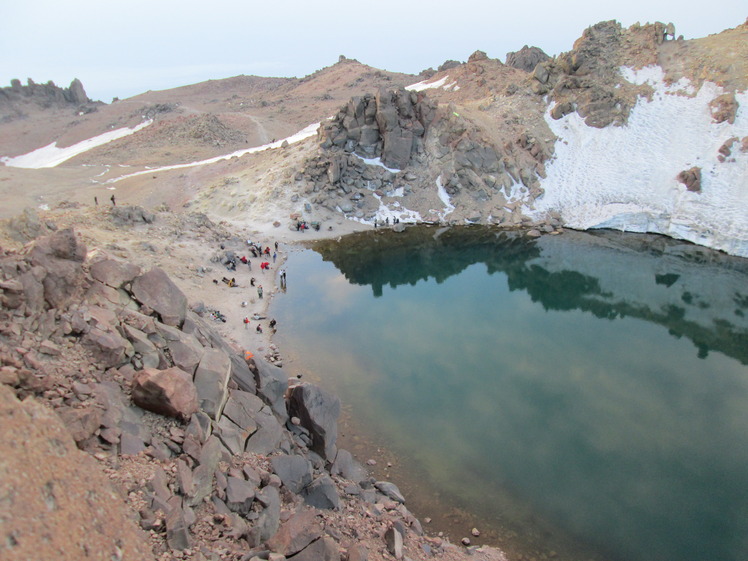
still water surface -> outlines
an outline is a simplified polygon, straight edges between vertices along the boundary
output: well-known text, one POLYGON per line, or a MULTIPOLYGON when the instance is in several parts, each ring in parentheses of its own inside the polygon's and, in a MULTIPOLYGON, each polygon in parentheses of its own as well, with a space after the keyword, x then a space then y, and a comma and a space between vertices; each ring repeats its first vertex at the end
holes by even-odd
POLYGON ((484 536, 511 550, 537 555, 555 550, 564 558, 640 561, 739 560, 748 552, 748 268, 744 261, 666 239, 632 235, 572 233, 535 240, 482 228, 412 228, 404 234, 371 233, 318 243, 314 250, 293 252, 286 264, 288 287, 275 298, 270 312, 278 319, 280 348, 291 349, 348 408, 359 424, 399 455, 421 487, 438 492, 444 508, 459 508, 479 518, 484 536))

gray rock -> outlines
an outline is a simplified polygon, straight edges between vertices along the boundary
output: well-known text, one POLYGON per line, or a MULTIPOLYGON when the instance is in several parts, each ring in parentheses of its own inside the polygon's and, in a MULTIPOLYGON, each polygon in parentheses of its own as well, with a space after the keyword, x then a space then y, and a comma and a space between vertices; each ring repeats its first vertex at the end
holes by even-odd
POLYGON ((340 475, 344 478, 358 483, 368 477, 367 470, 358 462, 354 459, 351 453, 343 449, 339 449, 330 471, 334 475, 340 475))
POLYGON ((232 380, 240 390, 254 394, 256 393, 256 378, 255 374, 244 359, 234 354, 230 354, 231 364, 232 364, 231 375, 232 380))
POLYGON ((198 401, 201 409, 214 420, 219 420, 228 396, 228 383, 231 370, 231 364, 228 356, 222 349, 206 349, 195 373, 194 384, 197 391, 198 401))
POLYGON ((267 486, 256 493, 256 500, 265 507, 259 515, 257 520, 250 533, 254 543, 249 543, 255 547, 271 538, 278 531, 280 524, 280 513, 281 503, 279 491, 275 487, 267 486))
POLYGON ((239 390, 231 390, 222 414, 226 416, 237 425, 252 432, 256 429, 257 425, 255 418, 265 406, 257 396, 247 392, 239 390))
POLYGON ((194 494, 188 498, 188 506, 195 506, 201 503, 204 498, 210 496, 213 490, 213 484, 214 474, 223 453, 223 449, 219 439, 215 436, 210 436, 202 448, 199 459, 200 463, 193 472, 194 490, 194 494))
POLYGON ((132 281, 132 292, 135 299, 143 305, 155 311, 161 318, 162 323, 171 326, 181 326, 184 321, 187 309, 187 300, 184 294, 160 268, 154 268, 139 276, 132 281))
POLYGON ((186 334, 180 332, 181 336, 179 340, 173 341, 169 341, 167 344, 170 354, 175 366, 177 366, 189 373, 194 374, 204 354, 205 349, 200 343, 194 335, 186 334))
POLYGON ((172 508, 170 512, 166 514, 166 537, 169 547, 174 550, 183 550, 191 547, 191 539, 183 510, 180 508, 172 508))
POLYGON ((287 376, 283 370, 269 363, 262 359, 255 358, 251 360, 250 369, 254 371, 256 384, 256 393, 265 403, 269 405, 279 419, 281 423, 285 423, 288 417, 286 405, 284 396, 288 388, 288 380, 287 376))
POLYGON ((294 556, 322 536, 324 529, 316 513, 311 510, 305 510, 296 513, 279 527, 278 531, 267 543, 269 549, 286 557, 294 556))
POLYGON ((255 497, 256 487, 251 483, 245 480, 235 477, 229 476, 226 488, 226 505, 231 511, 239 514, 245 516, 249 513, 255 497))
POLYGON ((273 467, 273 471, 279 476, 284 486, 290 491, 295 494, 299 494, 303 488, 310 484, 313 476, 311 463, 305 458, 298 455, 280 455, 271 458, 271 463, 273 467))
POLYGON ((312 449, 328 461, 332 461, 336 456, 337 422, 340 411, 340 402, 337 397, 316 386, 304 383, 293 387, 290 392, 289 403, 289 415, 298 417, 302 424, 311 434, 313 443, 312 449))
POLYGON ((135 352, 140 354, 143 366, 149 368, 166 368, 167 366, 165 359, 160 353, 145 333, 129 325, 124 325, 123 330, 128 340, 130 341, 135 352))
POLYGON ((389 553, 397 559, 402 559, 403 555, 403 541, 401 533, 391 526, 385 533, 384 537, 386 546, 389 553))
POLYGON ((90 257, 90 263, 89 268, 91 276, 95 279, 113 288, 119 288, 132 281, 142 272, 139 266, 113 258, 105 254, 90 257))
POLYGON ((266 455, 278 449, 285 435, 285 431, 276 418, 266 406, 256 414, 255 419, 257 423, 257 431, 252 434, 247 441, 246 447, 246 451, 257 454, 266 455))
POLYGON ((240 455, 244 452, 247 439, 254 430, 250 431, 245 428, 241 428, 223 415, 218 423, 217 427, 213 432, 221 441, 226 448, 234 455, 240 455))
POLYGON ((392 483, 384 481, 378 481, 375 483, 375 487, 386 496, 395 501, 401 503, 405 503, 405 499, 396 485, 392 483))
POLYGON ((326 473, 315 480, 303 490, 302 495, 307 504, 316 508, 330 510, 339 508, 339 499, 336 486, 332 480, 326 473))
POLYGON ((339 549, 335 541, 327 535, 313 542, 307 547, 292 557, 294 561, 340 561, 341 558, 339 549))

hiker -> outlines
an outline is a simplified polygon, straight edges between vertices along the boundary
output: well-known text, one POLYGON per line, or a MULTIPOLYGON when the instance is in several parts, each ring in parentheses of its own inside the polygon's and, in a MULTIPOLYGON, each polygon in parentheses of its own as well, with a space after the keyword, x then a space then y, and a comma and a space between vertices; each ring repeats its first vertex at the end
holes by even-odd
POLYGON ((250 321, 248 317, 244 317, 243 321, 245 325, 245 329, 247 329, 250 321))
POLYGON ((97 196, 94 197, 95 205, 98 206, 98 200, 97 196))
POLYGON ((113 206, 116 206, 115 196, 113 193, 112 196, 110 198, 111 201, 113 206))
POLYGON ((257 280, 253 277, 251 277, 250 281, 250 285, 253 286, 255 286, 255 281, 257 280))
POLYGON ((269 326, 272 328, 274 328, 277 322, 274 318, 269 322, 269 326))
POLYGON ((273 263, 277 262, 276 261, 277 254, 275 251, 273 254, 273 263))
POLYGON ((257 288, 258 296, 261 300, 263 297, 263 290, 262 285, 258 285, 257 288))
POLYGON ((262 333, 263 331, 261 326, 258 322, 258 324, 256 328, 256 332, 258 333, 262 333))

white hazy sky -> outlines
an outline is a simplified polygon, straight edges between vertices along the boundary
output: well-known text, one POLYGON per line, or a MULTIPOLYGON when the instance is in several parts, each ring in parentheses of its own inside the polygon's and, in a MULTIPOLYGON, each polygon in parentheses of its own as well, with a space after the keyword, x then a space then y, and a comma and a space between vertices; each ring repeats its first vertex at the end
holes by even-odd
POLYGON ((44 83, 50 80, 65 88, 77 76, 92 99, 110 102, 113 97, 125 98, 150 90, 159 90, 242 74, 265 76, 302 77, 335 63, 341 54, 380 69, 416 74, 450 59, 464 61, 477 49, 503 61, 507 52, 519 50, 523 45, 538 46, 551 56, 568 50, 588 25, 615 18, 626 27, 636 22, 674 21, 677 34, 689 38, 703 37, 742 24, 748 15, 746 0, 723 0, 715 4, 699 0, 625 0, 613 3, 601 0, 536 0, 532 2, 491 0, 376 0, 372 2, 329 0, 130 0, 115 2, 104 0, 4 0, 0 20, 0 86, 8 86, 13 78, 44 83))

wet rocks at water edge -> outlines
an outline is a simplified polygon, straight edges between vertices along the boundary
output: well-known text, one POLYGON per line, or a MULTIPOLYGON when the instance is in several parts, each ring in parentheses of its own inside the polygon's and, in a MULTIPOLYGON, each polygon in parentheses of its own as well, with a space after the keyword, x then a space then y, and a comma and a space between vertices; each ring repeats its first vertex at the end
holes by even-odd
MULTIPOLYGON (((98 249, 90 255, 73 230, 62 230, 32 243, 24 252, 0 252, 0 304, 0 395, 10 395, 0 410, 0 427, 5 428, 32 399, 44 401, 68 439, 125 491, 127 507, 112 494, 98 511, 138 520, 142 533, 117 522, 122 541, 113 541, 97 514, 84 516, 92 520, 88 541, 104 544, 96 551, 138 551, 127 558, 149 560, 151 550, 163 559, 187 558, 197 552, 221 551, 232 558, 366 559, 368 553, 385 547, 399 558, 427 550, 437 553, 455 546, 423 536, 420 522, 406 509, 404 497, 393 483, 372 478, 351 453, 337 446, 339 398, 314 385, 294 379, 291 388, 284 370, 260 358, 246 358, 216 331, 210 321, 188 307, 186 296, 160 268, 145 270, 98 249)), ((65 474, 80 471, 80 457, 61 444, 48 444, 66 453, 57 455, 47 505, 23 499, 31 519, 48 519, 48 505, 64 496, 65 474)), ((17 527, 11 545, 0 545, 21 553, 29 542, 28 528, 17 527)), ((31 468, 18 464, 21 456, 1 450, 14 474, 31 468)), ((82 515, 89 503, 69 504, 71 520, 82 515)), ((67 551, 64 533, 51 533, 57 551, 67 551)), ((19 503, 31 488, 18 484, 12 494, 19 503)), ((88 480, 69 483, 84 493, 88 487, 88 480)), ((2 478, 0 489, 7 496, 9 479, 2 478)))

